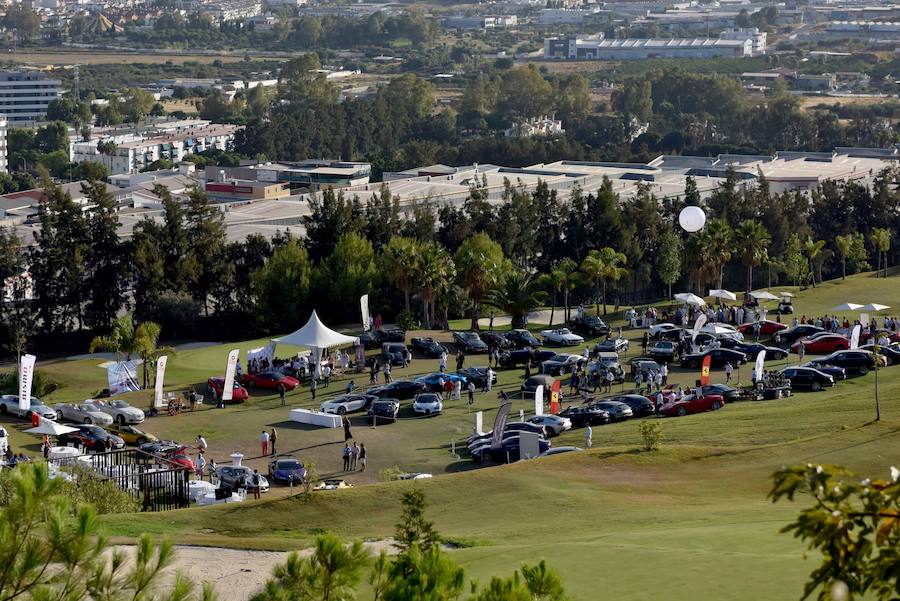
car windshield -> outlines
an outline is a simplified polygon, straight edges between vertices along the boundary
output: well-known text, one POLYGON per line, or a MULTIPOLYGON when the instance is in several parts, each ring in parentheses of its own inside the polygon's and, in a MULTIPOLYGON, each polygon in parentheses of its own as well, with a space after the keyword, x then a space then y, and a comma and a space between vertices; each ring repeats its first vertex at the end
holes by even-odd
POLYGON ((402 344, 396 343, 394 344, 389 344, 387 347, 388 350, 393 352, 394 351, 401 351, 405 348, 402 344))
POLYGON ((468 340, 473 340, 477 338, 477 334, 470 332, 465 332, 461 334, 461 337, 468 340))
POLYGON ((424 394, 417 397, 417 402, 422 403, 434 403, 438 401, 437 395, 433 394, 424 394))
POLYGON ((105 433, 103 429, 98 426, 90 425, 86 425, 81 427, 82 432, 89 433, 93 435, 97 436, 101 435, 105 433))
POLYGON ((657 348, 671 348, 673 347, 673 343, 664 341, 665 342, 658 342, 656 345, 657 348))
POLYGON ((77 408, 83 411, 94 411, 97 409, 91 405, 87 404, 83 404, 77 407, 77 408))
POLYGON ((126 408, 130 406, 124 401, 120 400, 115 400, 110 403, 111 406, 117 408, 126 408))
POLYGON ((562 362, 566 362, 569 358, 569 356, 564 354, 558 354, 553 356, 550 360, 553 361, 562 362))
POLYGON ((261 377, 267 377, 272 379, 276 381, 280 381, 284 379, 284 375, 279 372, 266 372, 262 374, 261 373, 261 377))
POLYGON ((302 468, 302 464, 296 460, 279 460, 276 465, 276 469, 293 470, 302 468))

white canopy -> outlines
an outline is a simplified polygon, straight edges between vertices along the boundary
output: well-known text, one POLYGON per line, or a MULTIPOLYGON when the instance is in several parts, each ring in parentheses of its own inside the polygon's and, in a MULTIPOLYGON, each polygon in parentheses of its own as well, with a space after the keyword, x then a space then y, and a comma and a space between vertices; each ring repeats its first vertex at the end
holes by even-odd
POLYGON ((754 291, 750 292, 750 296, 758 300, 778 300, 778 297, 768 292, 769 291, 754 291))
POLYGON ((793 298, 795 295, 792 293, 786 291, 782 291, 780 294, 781 297, 786 298, 793 298))
POLYGON ((344 335, 325 326, 320 320, 314 310, 311 315, 309 321, 302 327, 296 331, 284 337, 275 339, 276 343, 322 349, 339 347, 357 344, 358 338, 344 335))
POLYGON ((855 303, 847 302, 831 308, 831 310, 836 312, 843 311, 855 311, 861 309, 863 305, 855 303))
POLYGON ((53 421, 42 419, 40 425, 26 430, 23 432, 41 435, 59 436, 60 435, 76 431, 77 428, 72 427, 57 423, 53 421))
POLYGON ((691 293, 678 293, 674 295, 675 299, 689 305, 700 306, 706 305, 706 303, 703 299, 698 296, 691 293))
POLYGON ((723 289, 714 289, 709 291, 709 296, 714 298, 718 298, 732 301, 736 301, 737 298, 735 294, 727 290, 723 289))
POLYGON ((892 308, 890 306, 874 303, 870 303, 858 308, 862 311, 867 311, 878 312, 892 308))

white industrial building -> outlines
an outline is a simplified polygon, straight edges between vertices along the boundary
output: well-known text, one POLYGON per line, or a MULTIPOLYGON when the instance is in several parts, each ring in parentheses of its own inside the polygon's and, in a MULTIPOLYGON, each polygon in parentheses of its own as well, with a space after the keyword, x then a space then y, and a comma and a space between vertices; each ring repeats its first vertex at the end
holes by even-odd
POLYGON ((48 106, 50 102, 60 97, 61 93, 61 81, 48 78, 45 73, 37 71, 23 71, 9 70, 0 72, 0 113, 6 116, 9 126, 14 127, 28 126, 45 118, 48 106))
POLYGON ((6 132, 7 128, 7 121, 5 115, 0 114, 0 173, 4 173, 8 171, 7 146, 6 132))
POLYGON ((581 60, 636 60, 652 58, 735 58, 753 56, 754 39, 690 38, 650 39, 605 39, 600 36, 585 37, 572 36, 544 38, 544 59, 581 60))

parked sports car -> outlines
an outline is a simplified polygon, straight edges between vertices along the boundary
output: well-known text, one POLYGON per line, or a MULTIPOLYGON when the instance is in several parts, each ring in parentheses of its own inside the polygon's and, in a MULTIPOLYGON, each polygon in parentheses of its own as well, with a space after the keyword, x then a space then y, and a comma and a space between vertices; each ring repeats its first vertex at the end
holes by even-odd
POLYGON ((396 421, 400 406, 399 400, 389 398, 378 398, 372 402, 368 410, 368 420, 370 424, 376 424, 396 421))
POLYGON ((524 365, 529 358, 534 362, 539 363, 548 359, 556 355, 556 352, 551 350, 541 350, 530 348, 525 349, 518 349, 502 352, 499 358, 500 365, 504 367, 514 367, 520 365, 524 365))
MULTIPOLYGON (((221 399, 224 386, 224 376, 220 377, 212 377, 207 380, 207 392, 210 394, 212 401, 216 402, 221 399)), ((249 393, 245 387, 235 380, 233 383, 232 398, 230 401, 226 401, 227 404, 239 404, 244 402, 249 399, 249 393)))
POLYGON ((836 381, 847 379, 847 370, 842 367, 838 367, 833 365, 813 364, 806 362, 798 367, 808 367, 819 371, 832 377, 836 381))
POLYGON ((684 329, 672 323, 665 323, 661 323, 655 324, 649 327, 648 332, 651 339, 659 339, 665 334, 680 334, 684 329))
POLYGON ((677 352, 677 348, 674 342, 665 340, 659 340, 654 343, 648 349, 648 356, 659 363, 666 363, 674 361, 677 352))
POLYGON ((803 338, 795 342, 791 346, 791 352, 798 353, 800 345, 803 344, 806 353, 811 354, 821 354, 832 353, 839 350, 849 349, 849 339, 842 335, 829 333, 812 338, 803 338))
POLYGON ((420 393, 415 399, 412 408, 414 413, 422 415, 431 415, 440 414, 442 411, 442 403, 441 398, 438 394, 432 393, 420 393))
POLYGON ((506 338, 511 342, 513 346, 517 348, 530 347, 536 347, 541 346, 541 342, 529 331, 525 329, 515 329, 510 331, 506 334, 506 338))
POLYGON ((560 353, 541 363, 541 373, 552 375, 559 375, 572 372, 588 361, 581 355, 560 353))
POLYGON ((603 399, 603 401, 610 401, 622 403, 631 408, 634 417, 643 417, 655 414, 655 404, 645 396, 638 394, 624 394, 603 399))
POLYGON ((104 425, 108 425, 113 423, 113 418, 107 413, 101 411, 94 406, 88 403, 76 404, 65 404, 61 403, 54 406, 58 420, 78 423, 104 425))
POLYGON ((624 338, 608 338, 594 345, 593 353, 604 352, 609 352, 620 353, 629 351, 630 344, 628 340, 624 338))
POLYGON ((53 421, 57 420, 57 413, 52 409, 43 404, 40 399, 32 396, 30 400, 30 408, 25 411, 19 410, 19 399, 18 395, 2 395, 0 398, 0 414, 6 415, 9 414, 26 419, 31 419, 32 414, 36 414, 45 419, 53 421))
POLYGON ((296 378, 285 375, 278 371, 271 370, 254 374, 245 373, 242 378, 243 384, 271 390, 277 390, 279 385, 283 385, 286 391, 290 391, 298 386, 299 382, 296 378))
POLYGON ((701 394, 708 395, 721 395, 726 402, 732 402, 737 401, 740 395, 738 390, 726 384, 713 384, 701 387, 701 394))
POLYGON ((558 329, 554 329, 542 330, 540 333, 544 340, 544 344, 553 344, 561 346, 572 346, 581 344, 584 342, 584 338, 571 332, 568 328, 560 328, 558 329))
MULTIPOLYGON (((893 346, 878 346, 878 354, 884 357, 884 359, 887 365, 895 365, 900 364, 900 348, 893 346)), ((859 347, 860 350, 865 350, 870 352, 874 352, 875 346, 873 342, 859 347)))
POLYGON ((776 344, 786 344, 790 345, 802 338, 808 337, 820 332, 824 332, 823 328, 808 324, 799 324, 796 326, 781 330, 776 332, 773 337, 776 344))
MULTIPOLYGON (((761 320, 758 322, 760 325, 760 336, 771 336, 780 331, 785 330, 789 327, 785 324, 769 320, 761 320)), ((738 326, 737 330, 746 336, 751 336, 755 334, 754 323, 748 323, 738 326)))
POLYGON ((635 376, 639 371, 641 374, 645 381, 649 375, 654 374, 660 371, 662 366, 655 361, 644 358, 637 358, 630 361, 631 375, 635 376))
POLYGON ((693 396, 688 397, 680 401, 666 405, 663 409, 661 413, 666 416, 684 416, 684 415, 718 410, 725 405, 725 400, 721 395, 709 394, 703 394, 699 397, 693 396))
POLYGON ((391 342, 382 344, 382 354, 386 361, 390 362, 391 365, 403 365, 406 360, 407 347, 403 343, 395 342, 391 342))
MULTIPOLYGON (((472 381, 478 388, 484 385, 488 368, 484 367, 469 367, 455 372, 458 374, 465 377, 467 381, 472 381)), ((497 380, 497 376, 496 372, 492 370, 491 372, 492 376, 492 384, 496 384, 497 380)))
POLYGON ((580 405, 582 406, 571 406, 561 411, 558 416, 569 419, 573 427, 583 427, 587 425, 596 425, 609 423, 611 419, 609 412, 599 407, 580 405))
POLYGON ((396 399, 404 400, 411 399, 417 394, 426 391, 429 387, 424 383, 419 381, 405 380, 395 380, 390 383, 380 386, 369 388, 365 394, 381 398, 396 399))
POLYGON ((610 421, 614 422, 626 420, 635 416, 634 412, 628 404, 614 400, 604 399, 600 399, 590 404, 590 407, 600 409, 606 411, 609 415, 610 421))
POLYGON ((399 328, 391 328, 365 332, 359 338, 361 344, 367 349, 379 349, 384 342, 405 342, 406 332, 399 328))
MULTIPOLYGON (((515 422, 507 422, 503 430, 503 436, 516 435, 524 431, 538 434, 544 436, 545 430, 543 426, 529 421, 517 421, 515 422)), ((493 430, 484 433, 471 435, 466 440, 467 447, 471 449, 481 445, 483 442, 492 440, 493 434, 493 430)))
POLYGON ((452 333, 455 343, 466 353, 488 353, 488 346, 481 338, 477 332, 471 331, 455 331, 452 333))
POLYGON ((447 348, 437 342, 437 341, 430 337, 413 337, 411 340, 411 345, 412 349, 430 358, 437 358, 443 353, 448 353, 447 348))
POLYGON ((110 415, 117 424, 139 424, 143 422, 145 418, 144 410, 132 407, 125 400, 88 400, 85 404, 91 404, 99 411, 110 415))
POLYGON ((538 386, 544 386, 545 398, 549 398, 549 393, 555 380, 552 376, 544 374, 538 374, 530 377, 523 382, 520 389, 524 393, 533 394, 538 386))
POLYGON ((812 367, 828 365, 839 367, 864 375, 871 369, 875 368, 877 361, 884 361, 881 357, 869 351, 856 349, 857 350, 843 350, 834 352, 827 356, 809 361, 808 364, 812 367))
POLYGON ((512 348, 513 344, 504 334, 496 331, 484 331, 479 334, 480 338, 491 348, 507 349, 512 348))
POLYGON ((441 380, 449 380, 454 383, 459 380, 463 389, 468 385, 468 379, 462 375, 446 372, 448 373, 434 372, 433 373, 418 377, 415 381, 416 382, 426 385, 428 390, 435 392, 442 392, 441 380))
POLYGON ((526 421, 536 425, 542 426, 548 436, 556 436, 572 428, 572 423, 570 419, 564 416, 548 414, 534 415, 526 421))
MULTIPOLYGON (((499 448, 495 449, 488 446, 472 457, 478 461, 496 463, 518 462, 520 458, 520 441, 519 437, 513 437, 505 440, 499 448)), ((539 439, 538 450, 539 453, 546 453, 551 447, 551 443, 545 439, 539 439)))
POLYGON ((322 412, 342 415, 359 411, 366 410, 376 397, 366 394, 359 394, 352 393, 341 395, 332 399, 327 400, 321 403, 320 408, 322 412))
POLYGON ((789 367, 782 370, 781 375, 789 381, 792 389, 806 388, 814 392, 821 390, 824 387, 829 387, 834 386, 835 382, 834 378, 811 366, 809 367, 789 367))
MULTIPOLYGON (((213 475, 212 479, 217 480, 220 484, 234 489, 251 487, 253 473, 253 469, 246 466, 242 466, 222 465, 217 468, 213 475)), ((269 489, 269 482, 262 474, 258 474, 260 488, 260 492, 267 492, 269 489)))
POLYGON ((700 353, 691 353, 683 355, 680 362, 681 367, 686 368, 699 368, 707 355, 711 356, 711 367, 723 367, 726 363, 730 363, 735 366, 746 363, 747 359, 746 355, 741 352, 725 348, 717 348, 715 349, 709 349, 700 353))
POLYGON ((625 372, 618 360, 618 356, 616 353, 606 352, 598 353, 598 359, 601 375, 605 375, 604 371, 608 371, 612 372, 614 383, 619 383, 624 381, 625 377, 625 372))
POLYGON ((76 430, 56 437, 58 442, 62 447, 71 444, 82 447, 88 451, 101 452, 105 451, 109 448, 116 449, 120 449, 125 447, 125 442, 119 437, 108 432, 99 426, 86 424, 76 426, 76 430))
POLYGON ((268 480, 276 483, 291 484, 300 484, 306 479, 307 472, 302 463, 298 459, 288 456, 286 457, 278 457, 269 462, 268 467, 268 480))
POLYGON ((745 354, 748 362, 753 361, 761 350, 766 350, 766 360, 780 360, 785 358, 789 355, 786 350, 779 347, 764 345, 760 343, 750 342, 739 342, 731 341, 727 342, 723 339, 722 343, 725 347, 745 354))
POLYGON ((127 444, 139 446, 149 442, 154 442, 158 440, 156 436, 139 429, 135 426, 127 425, 113 424, 105 428, 106 431, 121 438, 127 444))
POLYGON ((582 333, 590 337, 605 336, 611 332, 610 327, 600 318, 596 316, 581 316, 570 320, 569 325, 572 330, 576 332, 582 333))

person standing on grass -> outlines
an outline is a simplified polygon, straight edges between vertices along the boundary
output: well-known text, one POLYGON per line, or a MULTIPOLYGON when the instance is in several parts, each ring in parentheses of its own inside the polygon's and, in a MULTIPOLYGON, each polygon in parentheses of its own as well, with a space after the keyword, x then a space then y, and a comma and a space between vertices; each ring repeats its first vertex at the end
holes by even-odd
POLYGON ((634 376, 634 380, 635 388, 640 391, 643 381, 643 377, 642 373, 639 369, 634 376))
POLYGON ((278 387, 278 391, 281 404, 282 407, 285 406, 285 397, 286 389, 283 383, 279 383, 278 387))
POLYGON ((332 374, 332 369, 330 365, 326 364, 323 369, 324 385, 325 387, 329 387, 332 374))
POLYGON ((269 438, 270 438, 271 453, 272 457, 276 455, 277 432, 274 426, 271 430, 269 438))
POLYGON ((345 472, 349 471, 352 451, 348 443, 345 442, 345 446, 344 446, 342 451, 343 465, 343 471, 345 472))
POLYGON ((586 449, 590 449, 592 445, 592 429, 589 423, 588 423, 585 430, 585 445, 586 449))
POLYGON ((203 476, 204 470, 206 463, 202 452, 197 455, 199 456, 195 465, 195 474, 198 480, 202 480, 203 476))
POLYGON ((316 398, 317 380, 315 376, 315 375, 313 375, 310 382, 310 389, 312 397, 312 399, 314 402, 316 398))
POLYGON ((663 386, 667 385, 668 381, 668 364, 664 362, 660 369, 660 373, 662 377, 662 384, 663 386))
POLYGON ((475 386, 474 382, 470 380, 467 385, 468 395, 468 404, 473 405, 475 400, 474 397, 475 390, 475 386))
POLYGON ((490 392, 492 389, 494 376, 495 374, 492 368, 488 367, 486 371, 483 392, 490 392))
POLYGON ((724 365, 724 370, 726 378, 726 384, 730 382, 731 380, 733 369, 731 362, 726 362, 725 367, 724 365))
POLYGON ((605 393, 611 393, 611 389, 614 379, 614 375, 611 369, 607 368, 605 375, 605 393))
POLYGON ((261 451, 262 456, 268 456, 269 435, 266 430, 262 430, 259 439, 261 445, 262 453, 261 451))
POLYGON ((260 483, 260 476, 258 470, 254 469, 253 474, 251 477, 251 483, 253 491, 254 499, 260 499, 261 488, 260 483))
POLYGON ((801 364, 804 360, 805 354, 805 344, 801 341, 799 344, 798 349, 798 353, 799 361, 801 364))
POLYGON ((345 442, 352 439, 351 429, 351 423, 348 417, 344 416, 342 421, 344 432, 345 442))
POLYGON ((208 447, 207 443, 205 439, 202 435, 198 435, 197 440, 197 447, 199 452, 201 456, 206 453, 208 447))
POLYGON ((461 378, 457 378, 454 384, 453 396, 454 400, 461 400, 461 386, 462 388, 461 378))
POLYGON ((351 448, 350 463, 349 471, 356 471, 358 463, 360 448, 355 441, 354 442, 351 448))
POLYGON ((446 367, 447 355, 446 351, 442 351, 442 352, 439 359, 439 371, 442 372, 442 373, 446 371, 446 367))
POLYGON ((450 400, 454 386, 453 381, 450 377, 444 383, 443 392, 444 400, 450 400))
POLYGON ((359 450, 359 456, 358 460, 359 464, 359 471, 364 472, 366 467, 367 459, 367 452, 364 443, 360 443, 359 450))

